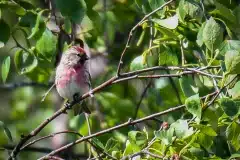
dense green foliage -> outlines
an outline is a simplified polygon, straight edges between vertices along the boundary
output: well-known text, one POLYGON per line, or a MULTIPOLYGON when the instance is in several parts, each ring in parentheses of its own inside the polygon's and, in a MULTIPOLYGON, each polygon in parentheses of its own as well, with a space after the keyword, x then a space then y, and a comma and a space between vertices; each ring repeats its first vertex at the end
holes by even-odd
MULTIPOLYGON (((61 39, 65 36, 75 34, 74 27, 77 23, 81 27, 76 37, 84 41, 89 47, 93 57, 98 56, 107 59, 107 66, 104 66, 104 70, 92 79, 93 88, 101 84, 116 74, 120 56, 128 40, 128 34, 133 26, 138 25, 133 31, 132 37, 123 59, 123 67, 121 72, 135 71, 150 67, 159 66, 167 67, 163 70, 156 70, 141 74, 138 78, 114 84, 102 90, 94 95, 94 100, 88 104, 92 111, 90 118, 92 134, 128 121, 129 118, 136 119, 160 112, 176 106, 185 105, 183 108, 146 120, 134 125, 130 125, 93 138, 92 142, 101 150, 118 159, 124 158, 129 159, 137 156, 141 159, 215 159, 235 159, 240 158, 240 50, 240 6, 238 0, 176 0, 154 13, 141 23, 139 23, 144 16, 165 4, 168 0, 113 0, 109 1, 99 0, 0 0, 0 47, 1 75, 0 98, 1 102, 0 115, 0 158, 6 159, 11 150, 19 141, 22 134, 27 135, 42 122, 62 106, 63 102, 54 91, 49 94, 44 102, 41 102, 42 95, 46 92, 48 87, 54 80, 54 73, 59 53, 73 44, 74 39, 69 38, 61 39), (165 77, 154 78, 150 75, 170 75, 165 77), (23 82, 30 86, 17 86, 23 82)), ((61 125, 66 130, 74 130, 86 136, 88 132, 88 127, 83 115, 74 117, 70 110, 67 114, 59 116, 66 119, 62 122, 58 120, 49 123, 36 137, 45 136, 55 132, 61 125)), ((64 159, 72 159, 73 155, 89 156, 85 141, 71 148, 71 154, 61 154, 64 159)), ((48 153, 39 153, 29 149, 29 152, 21 151, 18 159, 36 159, 48 153)), ((53 141, 45 139, 34 144, 35 148, 53 145, 53 141)), ((79 138, 72 134, 67 134, 62 138, 65 143, 69 143, 79 138)), ((98 156, 96 150, 92 149, 92 156, 98 156)), ((104 159, 112 159, 104 155, 104 159)))

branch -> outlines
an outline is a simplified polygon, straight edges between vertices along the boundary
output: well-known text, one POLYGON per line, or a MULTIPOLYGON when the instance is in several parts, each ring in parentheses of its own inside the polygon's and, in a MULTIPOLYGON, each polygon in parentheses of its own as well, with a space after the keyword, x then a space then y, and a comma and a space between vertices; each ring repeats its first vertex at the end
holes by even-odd
POLYGON ((148 14, 144 16, 144 18, 140 21, 131 29, 129 34, 128 37, 127 42, 123 51, 120 58, 117 71, 117 76, 120 76, 120 72, 123 64, 122 58, 123 59, 125 53, 129 47, 129 46, 133 33, 136 29, 137 28, 140 26, 141 26, 142 23, 152 15, 163 8, 175 0, 171 0, 165 3, 161 6, 154 10, 148 14))
MULTIPOLYGON (((66 113, 66 111, 72 109, 72 106, 87 98, 92 94, 98 92, 106 87, 111 85, 115 83, 117 83, 131 79, 140 78, 158 78, 165 77, 174 76, 178 77, 183 75, 184 74, 190 74, 197 73, 202 74, 206 76, 209 76, 203 72, 201 71, 203 70, 216 67, 217 66, 211 67, 206 67, 198 69, 194 68, 185 68, 172 66, 168 67, 162 66, 155 66, 157 67, 153 67, 126 73, 122 74, 122 77, 126 77, 127 78, 122 78, 120 79, 119 77, 115 76, 98 86, 92 90, 86 93, 76 100, 66 104, 62 108, 55 112, 52 116, 48 118, 29 134, 27 136, 23 136, 17 145, 12 152, 9 158, 9 160, 10 160, 15 157, 19 152, 22 146, 30 139, 35 136, 49 123, 61 114, 66 113), (137 74, 158 70, 167 70, 165 69, 174 70, 187 70, 179 74, 163 75, 156 75, 142 76, 138 76, 137 74)), ((221 76, 216 76, 215 74, 215 77, 221 78, 221 76)))
POLYGON ((142 102, 143 99, 146 93, 152 82, 152 80, 150 80, 142 93, 139 101, 136 107, 136 109, 135 113, 133 117, 133 119, 136 119, 137 117, 138 111, 142 102))

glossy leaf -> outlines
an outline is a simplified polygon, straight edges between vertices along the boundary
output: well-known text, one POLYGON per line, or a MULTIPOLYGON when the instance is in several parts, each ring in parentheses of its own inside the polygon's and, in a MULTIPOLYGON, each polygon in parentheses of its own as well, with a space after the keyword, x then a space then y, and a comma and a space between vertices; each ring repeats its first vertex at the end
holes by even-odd
POLYGON ((47 29, 45 29, 44 33, 42 35, 39 40, 38 40, 36 44, 36 48, 37 52, 41 54, 45 57, 50 61, 54 58, 55 58, 57 45, 57 37, 54 35, 53 35, 51 31, 47 29))
POLYGON ((10 56, 9 56, 5 58, 2 63, 2 71, 1 69, 2 73, 2 77, 3 83, 5 83, 8 76, 9 71, 10 69, 10 65, 11 61, 10 60, 10 56))

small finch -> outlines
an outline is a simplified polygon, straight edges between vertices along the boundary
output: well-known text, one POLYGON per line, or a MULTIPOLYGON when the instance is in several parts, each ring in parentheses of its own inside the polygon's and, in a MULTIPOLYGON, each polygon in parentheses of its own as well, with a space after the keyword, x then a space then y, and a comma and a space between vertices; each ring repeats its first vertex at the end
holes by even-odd
MULTIPOLYGON (((61 97, 66 98, 70 101, 74 100, 79 96, 85 93, 90 90, 90 76, 88 67, 86 61, 88 58, 84 49, 78 46, 73 46, 64 52, 62 55, 62 57, 58 66, 57 65, 55 81, 56 87, 56 88, 58 92, 61 97)), ((80 114, 83 111, 88 113, 90 112, 87 108, 82 105, 81 107, 77 105, 73 107, 74 113, 74 115, 80 114)))

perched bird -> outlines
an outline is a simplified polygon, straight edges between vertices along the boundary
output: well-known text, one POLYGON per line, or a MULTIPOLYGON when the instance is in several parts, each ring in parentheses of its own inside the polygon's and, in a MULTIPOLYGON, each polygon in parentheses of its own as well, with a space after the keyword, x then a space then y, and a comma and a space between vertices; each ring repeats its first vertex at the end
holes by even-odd
MULTIPOLYGON (((70 101, 74 100, 79 96, 85 93, 90 90, 90 75, 88 66, 86 62, 89 59, 84 49, 78 46, 72 46, 72 47, 68 49, 63 53, 59 64, 57 67, 55 80, 56 88, 58 92, 61 97, 66 98, 70 101)), ((84 105, 78 106, 80 105, 76 105, 73 107, 74 113, 74 115, 80 114, 82 111, 90 113, 90 112, 88 108, 84 107, 84 105)))

